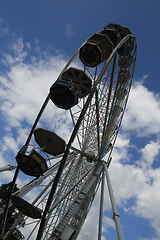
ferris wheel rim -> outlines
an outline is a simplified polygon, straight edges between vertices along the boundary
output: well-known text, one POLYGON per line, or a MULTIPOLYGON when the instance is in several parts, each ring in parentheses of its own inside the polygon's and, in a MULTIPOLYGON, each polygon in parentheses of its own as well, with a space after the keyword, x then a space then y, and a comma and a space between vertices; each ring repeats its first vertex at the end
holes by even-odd
MULTIPOLYGON (((103 68, 102 68, 100 73, 99 73, 97 78, 86 101, 85 104, 84 108, 83 108, 75 126, 73 130, 70 138, 68 141, 67 147, 65 151, 63 157, 65 154, 65 158, 67 158, 69 151, 74 140, 76 136, 77 132, 76 133, 78 127, 81 123, 87 109, 93 96, 96 91, 96 87, 100 82, 102 78, 103 74, 104 76, 105 71, 111 63, 113 59, 116 54, 118 49, 130 38, 134 38, 136 42, 136 40, 135 36, 133 34, 129 34, 121 40, 114 49, 109 57, 105 62, 103 68)), ((61 76, 63 72, 65 72, 75 58, 78 54, 80 50, 80 48, 88 41, 85 41, 81 46, 75 53, 71 58, 63 69, 58 78, 61 76)), ((53 196, 52 197, 53 199, 53 196)))
MULTIPOLYGON (((119 48, 131 37, 135 36, 131 34, 129 34, 123 39, 121 41, 116 47, 113 51, 111 55, 107 61, 100 74, 99 74, 97 79, 94 85, 93 86, 84 106, 82 110, 75 126, 72 132, 71 136, 69 140, 61 162, 62 164, 62 170, 60 170, 61 174, 63 169, 63 162, 65 162, 67 157, 69 153, 69 148, 70 150, 71 145, 75 138, 79 127, 86 111, 92 98, 94 93, 96 90, 96 86, 100 81, 105 70, 106 69, 113 58, 113 57, 116 53, 118 49, 119 48)), ((38 237, 42 235, 43 228, 45 223, 44 220, 46 215, 49 208, 44 212, 44 214, 42 218, 41 224, 39 228, 39 231, 37 236, 37 240, 40 238, 38 237)), ((54 194, 55 193, 55 188, 54 191, 54 192, 50 193, 50 200, 48 204, 49 206, 51 202, 54 194)), ((53 187, 54 189, 54 185, 53 183, 52 189, 53 187)), ((78 50, 76 53, 78 54, 78 50)), ((62 71, 63 73, 63 70, 62 71)))

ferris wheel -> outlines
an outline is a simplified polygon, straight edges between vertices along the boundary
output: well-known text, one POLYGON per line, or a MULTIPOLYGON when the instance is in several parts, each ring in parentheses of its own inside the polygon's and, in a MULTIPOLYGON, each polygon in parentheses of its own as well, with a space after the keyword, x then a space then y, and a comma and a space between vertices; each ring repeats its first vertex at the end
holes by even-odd
POLYGON ((75 240, 78 236, 89 211, 95 196, 100 185, 101 185, 101 193, 99 221, 98 240, 101 240, 102 226, 103 200, 104 188, 104 178, 106 177, 117 233, 119 240, 124 240, 120 222, 120 218, 116 206, 109 177, 108 168, 111 161, 111 155, 118 133, 126 106, 132 82, 136 59, 137 47, 136 38, 127 27, 123 27, 117 24, 109 24, 102 30, 97 32, 87 39, 71 58, 62 71, 56 81, 50 88, 49 93, 45 100, 33 126, 26 142, 17 154, 16 159, 18 165, 14 177, 10 197, 1 213, 4 219, 3 230, 5 226, 8 210, 10 206, 14 205, 19 212, 19 216, 7 233, 3 234, 3 239, 9 240, 14 239, 34 239, 38 240, 42 239, 55 240, 75 240), (37 128, 37 125, 40 120, 49 101, 53 102, 57 107, 69 112, 72 123, 71 135, 67 143, 59 136, 55 132, 42 128, 37 128), (32 177, 32 180, 16 192, 12 193, 19 171, 21 171, 27 175, 32 177), (36 192, 35 198, 30 202, 26 201, 25 198, 29 192, 36 192), (34 146, 29 143, 34 141, 34 146))

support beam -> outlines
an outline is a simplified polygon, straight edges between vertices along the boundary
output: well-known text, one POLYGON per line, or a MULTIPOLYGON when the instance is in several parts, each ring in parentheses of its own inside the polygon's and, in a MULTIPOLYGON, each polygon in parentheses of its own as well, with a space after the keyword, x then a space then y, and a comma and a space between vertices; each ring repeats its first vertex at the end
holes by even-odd
POLYGON ((100 206, 99 221, 98 237, 98 240, 101 240, 102 230, 102 223, 103 213, 103 209, 104 195, 104 176, 105 178, 104 173, 103 171, 102 178, 101 187, 101 191, 100 206))
POLYGON ((17 164, 13 165, 9 164, 3 167, 0 167, 0 172, 7 171, 11 171, 15 169, 15 167, 16 169, 18 165, 17 164))
POLYGON ((120 216, 117 209, 114 197, 112 188, 110 179, 108 171, 106 164, 104 164, 104 168, 106 176, 107 183, 110 197, 113 213, 113 219, 115 222, 118 238, 118 240, 124 240, 123 234, 120 222, 120 216))

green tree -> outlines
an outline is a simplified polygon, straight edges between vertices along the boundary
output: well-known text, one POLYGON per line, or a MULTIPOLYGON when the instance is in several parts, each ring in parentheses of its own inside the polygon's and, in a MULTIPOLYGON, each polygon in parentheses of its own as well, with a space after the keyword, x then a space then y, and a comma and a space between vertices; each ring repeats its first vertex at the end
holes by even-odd
MULTIPOLYGON (((0 209, 4 209, 6 204, 7 199, 9 194, 9 190, 11 186, 12 182, 10 182, 6 184, 2 184, 0 187, 0 209)), ((18 213, 17 213, 15 208, 13 205, 9 208, 8 213, 6 224, 4 233, 5 231, 5 234, 14 222, 18 215, 18 213)), ((0 217, 0 224, 2 227, 3 223, 4 215, 2 214, 0 217)), ((18 190, 20 190, 17 187, 17 183, 14 188, 13 193, 17 191, 18 190)), ((0 234, 2 230, 3 229, 0 229, 0 234)))

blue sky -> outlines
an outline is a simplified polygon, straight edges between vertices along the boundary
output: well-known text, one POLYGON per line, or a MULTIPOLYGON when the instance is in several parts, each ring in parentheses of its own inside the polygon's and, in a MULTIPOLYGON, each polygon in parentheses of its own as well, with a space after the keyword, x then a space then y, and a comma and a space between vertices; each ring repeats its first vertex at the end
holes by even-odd
MULTIPOLYGON (((133 1, 121 0, 106 1, 102 0, 60 1, 42 0, 1 0, 0 5, 0 144, 0 167, 9 164, 15 164, 14 156, 24 143, 31 126, 40 107, 51 85, 56 79, 65 64, 84 41, 92 34, 102 29, 110 23, 117 23, 130 28, 137 38, 138 50, 134 79, 126 111, 113 154, 113 161, 110 167, 110 174, 118 208, 121 215, 121 221, 125 239, 136 240, 160 240, 160 192, 160 115, 160 83, 159 79, 160 71, 160 31, 159 27, 160 19, 159 11, 160 5, 160 0, 138 0, 133 1)), ((62 138, 67 139, 70 130, 65 127, 69 124, 67 112, 55 109, 56 115, 48 110, 43 120, 48 127, 54 129, 62 138)), ((78 239, 96 239, 96 222, 99 200, 96 198, 91 211, 78 239)), ((103 227, 103 239, 117 239, 106 187, 103 227)), ((0 178, 1 183, 10 181, 13 176, 13 172, 2 172, 0 178)), ((28 179, 22 174, 17 181, 20 188, 28 179)))

